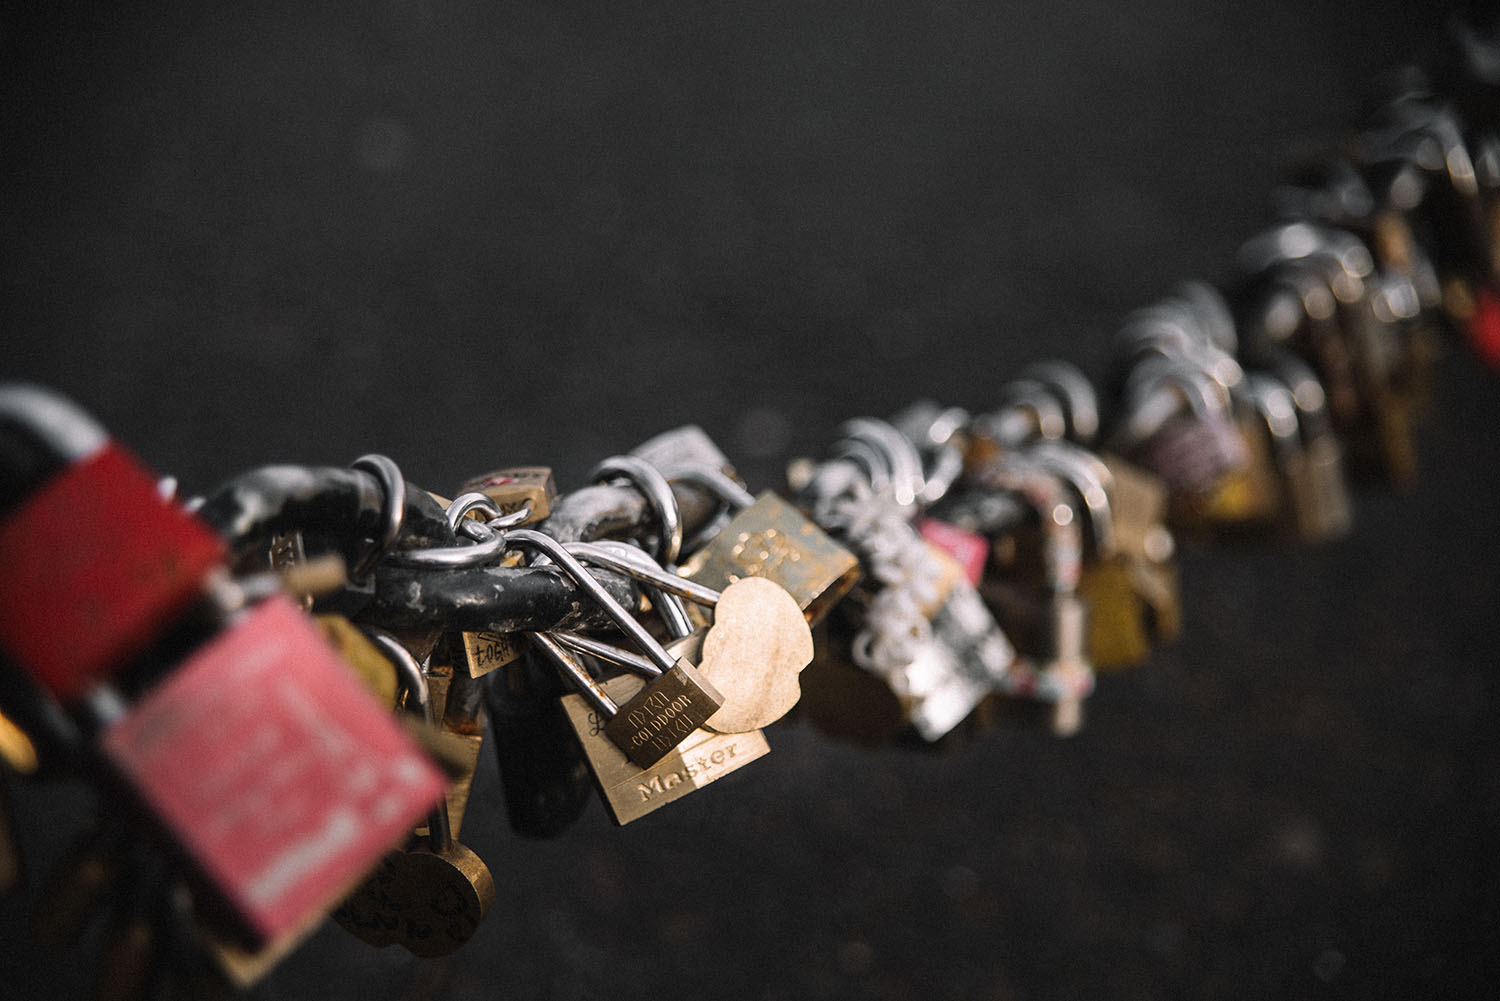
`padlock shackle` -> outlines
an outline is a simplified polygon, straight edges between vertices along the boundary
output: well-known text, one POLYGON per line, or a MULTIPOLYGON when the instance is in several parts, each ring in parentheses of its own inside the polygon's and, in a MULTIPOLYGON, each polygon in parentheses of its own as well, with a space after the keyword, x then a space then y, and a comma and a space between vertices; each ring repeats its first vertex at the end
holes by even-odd
POLYGON ((692 632, 693 627, 680 594, 664 589, 683 579, 676 574, 667 571, 642 550, 630 544, 616 540, 601 540, 597 542, 566 544, 572 552, 585 562, 591 562, 581 553, 593 553, 607 560, 611 557, 618 557, 623 563, 599 563, 605 566, 618 569, 640 582, 655 609, 660 616, 672 638, 680 638, 692 632))
POLYGON ((608 592, 559 541, 533 529, 513 529, 505 534, 511 543, 538 550, 551 559, 574 580, 579 587, 602 608, 620 630, 626 634, 662 671, 670 671, 676 664, 676 660, 608 592))
POLYGON ((17 382, 0 383, 0 425, 14 425, 24 430, 39 445, 63 462, 76 462, 102 449, 109 441, 109 433, 87 411, 61 394, 36 384, 17 382))
MULTIPOLYGON (((913 507, 924 491, 925 481, 920 454, 909 439, 887 421, 862 416, 845 422, 838 428, 843 440, 836 443, 832 454, 839 457, 842 448, 846 455, 866 455, 865 451, 854 446, 864 445, 882 466, 888 478, 888 487, 896 503, 903 507, 913 507)), ((888 488, 876 484, 874 478, 875 470, 871 467, 872 484, 879 493, 888 488)))
POLYGON ((546 632, 536 632, 526 634, 535 647, 558 667, 564 678, 572 684, 580 694, 608 719, 612 719, 619 713, 619 707, 567 650, 546 632))
POLYGON ((1091 453, 1068 442, 1043 442, 1034 446, 1028 452, 1045 470, 1059 477, 1071 487, 1086 509, 1090 527, 1090 536, 1097 556, 1107 557, 1115 553, 1116 545, 1112 508, 1109 491, 1113 478, 1107 467, 1091 453))
POLYGON ((1291 390, 1274 375, 1254 371, 1247 378, 1247 392, 1260 423, 1269 435, 1276 456, 1284 461, 1302 450, 1299 415, 1291 390))
MULTIPOLYGON (((398 683, 405 691, 409 701, 414 695, 417 701, 415 711, 408 700, 407 710, 421 716, 425 723, 436 729, 440 724, 432 699, 430 685, 421 665, 405 646, 386 630, 375 627, 362 626, 364 633, 395 667, 398 683)), ((446 794, 428 816, 429 846, 431 851, 439 854, 451 849, 454 844, 446 794)))
POLYGON ((588 478, 596 482, 608 482, 618 479, 624 479, 643 495, 655 517, 658 528, 657 560, 666 566, 674 565, 681 555, 684 535, 681 512, 671 485, 663 473, 644 459, 630 455, 615 455, 604 459, 595 465, 588 478))
POLYGON ((1100 428, 1099 402, 1097 392, 1092 383, 1076 365, 1059 359, 1054 359, 1026 365, 1019 373, 1019 379, 1038 382, 1052 390, 1063 406, 1068 427, 1068 437, 1085 446, 1092 444, 1100 428))
POLYGON ((600 543, 565 543, 564 548, 583 562, 610 569, 671 594, 710 608, 714 607, 722 596, 720 592, 666 570, 652 563, 643 552, 640 560, 600 543))
POLYGON ((596 657, 614 665, 622 667, 648 679, 658 678, 663 674, 662 670, 645 658, 632 652, 587 635, 558 630, 549 631, 547 635, 569 649, 596 657))

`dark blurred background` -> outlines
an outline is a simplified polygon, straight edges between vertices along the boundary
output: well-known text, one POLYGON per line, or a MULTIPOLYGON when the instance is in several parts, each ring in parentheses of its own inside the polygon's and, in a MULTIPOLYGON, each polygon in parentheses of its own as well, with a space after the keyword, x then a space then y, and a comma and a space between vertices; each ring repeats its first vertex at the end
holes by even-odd
MULTIPOLYGON (((43 381, 77 397, 149 462, 196 492, 265 462, 344 463, 372 449, 394 456, 412 480, 442 492, 494 466, 546 461, 570 488, 594 461, 677 423, 700 422, 758 487, 774 485, 785 455, 819 452, 845 417, 888 414, 919 395, 982 409, 1025 361, 1060 355, 1099 375, 1118 319, 1185 278, 1225 279, 1235 246, 1266 220, 1268 194, 1292 156, 1336 142, 1383 71, 1425 55, 1442 34, 1443 5, 1156 0, 1126 6, 982 3, 537 4, 393 0, 360 4, 67 4, 0 19, 0 375, 43 381)), ((556 842, 526 842, 506 829, 493 762, 485 756, 464 838, 494 869, 500 900, 474 942, 443 962, 369 950, 330 925, 253 992, 256 999, 679 998, 1133 998, 1494 997, 1500 964, 1500 733, 1495 717, 1500 393, 1456 344, 1445 359, 1419 487, 1404 497, 1364 488, 1354 537, 1310 553, 1270 544, 1185 557, 1187 635, 1141 671, 1104 678, 1078 738, 1010 726, 950 755, 855 750, 796 723, 774 727, 766 760, 622 830, 597 806, 556 842)), ((76 998, 89 983, 88 950, 48 955, 29 943, 30 898, 0 900, 0 996, 76 998)), ((29 865, 42 871, 84 822, 90 800, 75 789, 17 790, 29 865)))

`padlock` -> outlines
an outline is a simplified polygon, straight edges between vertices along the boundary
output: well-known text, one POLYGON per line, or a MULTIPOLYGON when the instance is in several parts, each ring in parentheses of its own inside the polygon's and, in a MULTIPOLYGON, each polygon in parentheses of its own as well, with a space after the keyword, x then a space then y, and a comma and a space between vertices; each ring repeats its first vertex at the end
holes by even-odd
POLYGON ((1352 528, 1353 508, 1344 466, 1344 453, 1328 415, 1322 386, 1310 368, 1294 355, 1284 353, 1272 357, 1267 362, 1269 374, 1287 389, 1295 412, 1301 446, 1300 455, 1295 455, 1287 469, 1287 482, 1299 537, 1308 544, 1345 537, 1352 528))
POLYGON ((541 662, 541 655, 529 648, 521 657, 485 678, 485 695, 508 824, 514 832, 528 838, 554 838, 579 818, 589 799, 591 784, 589 769, 558 701, 565 691, 558 682, 555 671, 541 662))
POLYGON ((859 579, 859 563, 854 554, 834 541, 799 509, 769 490, 758 495, 750 505, 736 512, 724 529, 693 555, 682 568, 682 576, 718 591, 745 577, 764 577, 777 583, 794 596, 809 624, 817 624, 852 589, 859 579))
MULTIPOLYGON (((1156 477, 1115 457, 1100 457, 1097 461, 1103 472, 1095 474, 1108 499, 1107 514, 1097 505, 1085 505, 1091 526, 1108 516, 1112 546, 1094 545, 1080 572, 1077 593, 1088 609, 1087 659, 1098 670, 1142 665, 1155 645, 1173 639, 1180 629, 1180 598, 1173 540, 1164 523, 1167 506, 1166 489, 1156 477)), ((1081 489, 1092 490, 1094 484, 1087 484, 1081 489)))
POLYGON ((554 662, 567 679, 578 688, 578 693, 564 696, 560 702, 588 762, 590 773, 613 823, 623 825, 641 817, 744 766, 770 752, 762 732, 716 734, 698 729, 661 759, 646 767, 635 765, 605 733, 611 721, 623 711, 619 705, 638 701, 645 682, 631 675, 621 675, 601 683, 595 682, 567 650, 545 633, 531 636, 539 651, 554 662))
POLYGON ((1150 610, 1149 635, 1154 645, 1170 642, 1180 635, 1182 624, 1180 574, 1176 560, 1176 543, 1166 523, 1169 499, 1167 489, 1158 477, 1118 457, 1106 454, 1100 457, 1109 472, 1111 507, 1114 523, 1117 552, 1128 560, 1132 588, 1150 610))
POLYGON ((519 524, 532 524, 544 520, 550 513, 558 494, 552 470, 544 466, 523 466, 498 470, 472 478, 461 486, 457 493, 480 492, 494 501, 501 516, 519 512, 524 508, 529 512, 519 524))
MULTIPOLYGON (((455 840, 446 798, 428 814, 426 831, 411 847, 388 854, 358 888, 340 903, 332 915, 335 921, 363 941, 374 946, 399 945, 418 957, 431 958, 447 955, 469 941, 493 903, 496 889, 489 869, 474 852, 455 840)), ((427 677, 413 656, 389 634, 373 629, 370 637, 392 660, 402 677, 409 711, 415 710, 430 726, 440 725, 427 677)))
POLYGON ((1040 574, 1025 572, 987 586, 983 594, 1005 634, 1012 637, 1023 657, 995 681, 1001 694, 1029 697, 1052 703, 1054 730, 1063 736, 1075 733, 1081 722, 1081 703, 1093 689, 1093 670, 1086 651, 1087 611, 1077 594, 1083 554, 1083 533, 1077 509, 1059 477, 1017 452, 986 468, 981 479, 984 487, 1015 493, 1034 511, 1040 541, 1040 574))
MULTIPOLYGON (((989 694, 997 677, 1007 671, 1015 653, 973 589, 961 564, 921 537, 906 518, 907 508, 882 495, 861 495, 856 491, 835 519, 848 526, 850 548, 871 562, 857 604, 858 621, 849 644, 849 660, 882 681, 900 706, 903 719, 921 739, 929 743, 939 741, 961 724, 989 694)), ((816 722, 825 705, 816 701, 810 707, 816 722)), ((813 509, 838 513, 839 508, 816 504, 813 509)))
POLYGON ((1186 527, 1224 526, 1256 520, 1274 506, 1268 455, 1251 450, 1255 439, 1233 411, 1229 394, 1222 384, 1191 364, 1165 360, 1152 366, 1134 381, 1124 405, 1128 416, 1115 445, 1123 454, 1162 478, 1169 486, 1172 523, 1186 527))
POLYGON ((374 702, 301 612, 287 598, 273 597, 255 606, 201 647, 99 734, 98 746, 105 762, 149 809, 254 944, 293 935, 315 921, 443 796, 443 779, 385 710, 374 702))
POLYGON ((557 540, 528 528, 506 532, 509 543, 542 553, 568 575, 652 661, 663 672, 607 723, 607 734, 636 763, 646 768, 658 761, 701 726, 724 703, 722 698, 688 660, 672 657, 623 607, 619 605, 557 540))
POLYGON ((1062 481, 1075 494, 1075 508, 1087 526, 1085 555, 1076 587, 1079 602, 1087 609, 1087 633, 1084 643, 1085 659, 1099 668, 1133 666, 1145 661, 1151 647, 1149 608, 1135 586, 1131 556, 1122 551, 1116 539, 1116 517, 1110 493, 1114 486, 1112 473, 1103 460, 1080 449, 1060 443, 1046 443, 1030 449, 1025 456, 1062 481))
POLYGON ((675 484, 690 483, 720 503, 720 507, 692 531, 685 530, 680 556, 687 558, 720 533, 736 508, 744 506, 733 497, 744 492, 744 487, 729 459, 703 429, 694 425, 686 425, 658 434, 631 450, 629 454, 650 464, 675 484), (733 487, 727 491, 730 496, 726 503, 726 485, 733 487))
POLYGON ((1062 405, 1065 422, 1065 438, 1085 447, 1091 447, 1100 431, 1100 422, 1098 397, 1093 385, 1080 369, 1070 362, 1058 359, 1028 364, 1018 374, 1018 379, 1036 382, 1050 390, 1062 405))
POLYGON ((226 546, 207 525, 158 493, 156 480, 128 453, 79 410, 50 392, 23 384, 0 384, 0 416, 26 434, 45 481, 24 484, 0 524, 0 645, 56 699, 71 705, 158 640, 204 594, 206 577, 223 559, 226 546))
MULTIPOLYGON (((565 548, 581 560, 614 569, 655 587, 664 599, 687 599, 712 610, 712 622, 704 631, 697 672, 722 696, 723 705, 701 725, 712 732, 745 732, 770 725, 791 710, 800 696, 799 675, 813 657, 812 631, 794 597, 774 581, 759 577, 744 577, 718 592, 666 571, 643 554, 623 546, 604 543, 572 543, 565 548)), ((657 669, 647 661, 641 673, 653 678, 657 669)), ((668 627, 674 636, 685 637, 689 633, 668 627)))
POLYGON ((910 405, 890 418, 889 423, 912 443, 922 460, 923 485, 917 501, 925 508, 940 502, 956 484, 962 475, 968 455, 973 446, 973 437, 970 430, 973 420, 967 411, 957 407, 943 407, 931 400, 922 400, 910 405))
POLYGON ((484 741, 486 727, 483 684, 464 669, 465 653, 453 641, 451 633, 445 642, 440 642, 429 658, 429 688, 438 730, 455 749, 457 772, 451 776, 446 797, 450 828, 454 838, 459 837, 484 741))

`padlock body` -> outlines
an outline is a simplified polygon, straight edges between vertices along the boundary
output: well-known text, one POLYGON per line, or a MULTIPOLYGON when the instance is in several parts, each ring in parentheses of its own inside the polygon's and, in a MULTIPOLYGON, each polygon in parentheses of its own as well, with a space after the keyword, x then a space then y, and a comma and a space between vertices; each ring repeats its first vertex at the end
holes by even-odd
POLYGON ((816 624, 859 580, 859 563, 854 554, 834 541, 791 503, 768 491, 760 494, 752 505, 741 510, 717 536, 695 554, 683 568, 683 576, 719 591, 743 577, 757 576, 772 579, 794 596, 810 624, 816 624))
POLYGON ((444 779, 401 729, 389 711, 375 702, 299 610, 279 596, 264 602, 196 652, 99 737, 103 757, 132 788, 255 941, 266 942, 293 933, 327 909, 443 799, 444 779))
POLYGON ((696 731, 723 705, 723 696, 686 659, 679 659, 673 668, 654 679, 628 702, 620 706, 618 713, 604 725, 604 733, 639 767, 648 768, 656 764, 696 731))
POLYGON ((0 531, 0 645, 62 703, 73 702, 149 645, 200 595, 206 574, 223 560, 225 544, 206 524, 160 496, 153 478, 136 459, 114 443, 59 472, 10 514, 0 531))
MULTIPOLYGON (((614 823, 624 825, 711 783, 770 752, 763 732, 715 734, 699 730, 649 767, 635 766, 604 732, 605 719, 582 696, 574 694, 563 697, 562 707, 581 745, 595 783, 614 823)), ((601 683, 604 689, 616 703, 627 703, 643 688, 641 678, 622 676, 601 683)))

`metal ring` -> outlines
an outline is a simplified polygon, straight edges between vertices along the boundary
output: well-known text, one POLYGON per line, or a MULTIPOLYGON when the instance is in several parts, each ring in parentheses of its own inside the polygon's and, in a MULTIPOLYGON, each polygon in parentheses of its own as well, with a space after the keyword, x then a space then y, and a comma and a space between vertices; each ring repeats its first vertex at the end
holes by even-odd
POLYGON ((508 547, 508 541, 503 533, 496 532, 487 540, 464 546, 401 550, 386 557, 390 563, 401 566, 425 568, 458 569, 481 566, 497 559, 505 553, 508 547))
POLYGON ((660 531, 657 559, 664 565, 674 565, 682 552, 683 533, 680 510, 668 479, 655 466, 635 456, 617 455, 605 459, 596 465, 588 477, 595 482, 605 482, 617 478, 626 479, 644 496, 658 519, 660 531))
POLYGON ((365 583, 376 564, 391 548, 399 537, 404 520, 406 501, 406 485, 404 477, 396 463, 387 456, 372 453, 360 457, 351 464, 351 468, 372 473, 381 484, 384 494, 382 509, 384 529, 380 538, 350 572, 350 582, 357 584, 365 583))
POLYGON ((451 501, 444 512, 450 528, 456 533, 460 523, 470 511, 482 510, 492 519, 500 516, 501 512, 492 498, 480 492, 472 491, 460 495, 451 501))

